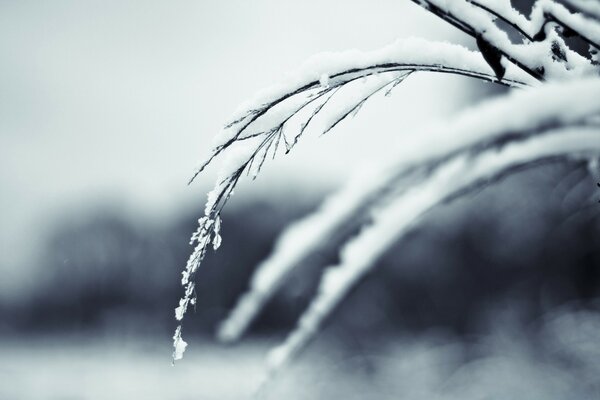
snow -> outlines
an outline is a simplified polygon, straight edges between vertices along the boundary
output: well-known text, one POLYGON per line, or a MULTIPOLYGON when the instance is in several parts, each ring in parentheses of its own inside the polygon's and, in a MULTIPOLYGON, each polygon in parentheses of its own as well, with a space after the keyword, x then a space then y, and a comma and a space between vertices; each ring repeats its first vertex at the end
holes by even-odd
MULTIPOLYGON (((260 399, 304 400, 309 399, 396 399, 399 392, 406 398, 417 400, 474 400, 483 398, 519 399, 527 392, 527 399, 562 400, 587 400, 595 398, 600 367, 597 343, 600 330, 600 314, 564 308, 552 312, 540 319, 538 328, 526 330, 504 319, 495 323, 489 332, 466 340, 439 332, 428 332, 415 337, 398 336, 386 337, 357 359, 354 348, 344 346, 344 340, 315 341, 313 351, 306 353, 288 373, 280 375, 266 387, 260 399), (474 347, 478 356, 467 360, 462 356, 474 347), (366 360, 373 368, 363 368, 366 360), (565 356, 575 363, 564 363, 565 356)), ((0 343, 3 383, 0 387, 0 399, 46 400, 50 399, 173 400, 189 399, 216 400, 249 399, 263 371, 264 354, 270 343, 249 340, 236 346, 217 346, 209 342, 202 343, 202 351, 186 353, 186 360, 173 369, 166 360, 161 335, 153 337, 77 337, 66 336, 5 338, 0 343)))
POLYGON ((220 246, 222 242, 222 238, 220 234, 221 224, 221 217, 217 216, 215 220, 214 227, 213 249, 213 250, 217 251, 220 246))
POLYGON ((184 352, 187 346, 187 343, 182 339, 181 334, 181 326, 180 324, 177 328, 173 337, 174 342, 174 346, 173 361, 182 359, 183 355, 184 352))
POLYGON ((195 286, 193 282, 187 282, 186 286, 185 295, 179 302, 179 306, 175 310, 175 315, 177 320, 180 321, 182 320, 186 311, 191 298, 193 294, 194 288, 195 286))
POLYGON ((320 78, 319 81, 320 86, 324 88, 328 88, 329 86, 329 82, 330 78, 328 74, 324 73, 323 73, 320 78))
POLYGON ((572 13, 565 7, 561 4, 548 0, 539 0, 535 5, 532 11, 531 22, 532 20, 531 29, 539 30, 543 24, 545 19, 545 15, 551 15, 557 19, 596 44, 600 44, 600 25, 595 21, 590 19, 579 13, 572 13))
POLYGON ((600 3, 595 0, 567 0, 566 2, 572 5, 576 8, 596 18, 600 18, 600 3))

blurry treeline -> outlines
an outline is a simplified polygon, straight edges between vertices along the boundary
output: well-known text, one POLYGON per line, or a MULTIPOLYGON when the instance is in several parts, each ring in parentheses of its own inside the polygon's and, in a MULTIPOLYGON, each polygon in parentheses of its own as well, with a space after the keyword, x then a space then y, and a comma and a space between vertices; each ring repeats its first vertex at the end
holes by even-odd
MULTIPOLYGON (((509 314, 510 319, 531 326, 541 316, 566 304, 571 307, 597 309, 600 292, 600 208, 595 180, 585 166, 552 165, 515 175, 496 185, 437 209, 385 256, 376 270, 361 283, 332 319, 332 329, 372 338, 397 332, 419 333, 435 327, 466 336, 481 332, 509 314)), ((184 210, 179 217, 164 224, 148 224, 112 208, 88 212, 87 217, 61 223, 47 241, 32 290, 17 304, 0 306, 0 327, 4 332, 25 333, 98 331, 120 333, 170 333, 175 325, 173 310, 181 294, 180 273, 191 250, 188 241, 201 209, 184 210)), ((277 235, 289 223, 314 209, 326 193, 298 196, 296 189, 246 200, 241 196, 223 214, 223 246, 215 253, 211 251, 198 276, 196 312, 186 320, 187 334, 210 335, 247 285, 252 270, 270 251, 277 235)), ((336 261, 334 246, 326 247, 297 269, 254 326, 253 334, 277 333, 289 329, 315 292, 321 269, 336 261)))

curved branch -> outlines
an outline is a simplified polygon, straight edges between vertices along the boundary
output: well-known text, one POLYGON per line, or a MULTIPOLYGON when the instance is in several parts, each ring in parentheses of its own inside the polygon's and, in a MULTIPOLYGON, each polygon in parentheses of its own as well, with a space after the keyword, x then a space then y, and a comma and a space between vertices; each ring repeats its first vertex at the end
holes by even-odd
MULTIPOLYGON (((244 138, 246 132, 270 111, 288 101, 316 90, 333 90, 362 78, 390 72, 422 71, 454 74, 475 78, 513 87, 525 87, 536 83, 517 70, 509 70, 505 78, 499 80, 480 54, 457 45, 427 41, 419 39, 404 39, 376 51, 366 52, 355 51, 317 55, 310 59, 284 82, 261 92, 253 99, 245 103, 217 137, 211 154, 197 169, 190 180, 190 183, 216 157, 235 142, 244 138), (323 77, 328 79, 328 86, 323 88, 323 77)), ((285 114, 280 117, 283 121, 296 113, 294 109, 292 114, 285 114)))
POLYGON ((426 180, 377 212, 373 224, 347 243, 342 250, 340 265, 328 268, 323 274, 318 293, 305 312, 300 318, 297 327, 287 338, 284 343, 271 351, 268 358, 269 373, 274 373, 289 361, 312 338, 323 322, 356 284, 371 268, 377 260, 392 245, 421 220, 426 213, 438 205, 451 201, 499 180, 510 174, 545 163, 578 159, 588 159, 600 156, 599 129, 595 128, 559 129, 523 142, 514 143, 505 147, 502 151, 492 150, 484 151, 474 157, 463 157, 446 161, 433 170, 426 180))
POLYGON ((445 143, 440 149, 430 146, 419 152, 420 156, 411 160, 403 157, 391 159, 387 165, 354 180, 341 191, 329 199, 317 212, 289 227, 277 241, 274 252, 258 266, 251 280, 250 290, 242 296, 227 318, 218 329, 218 339, 225 341, 235 341, 241 336, 293 269, 327 242, 340 243, 365 220, 366 212, 395 190, 395 196, 423 179, 442 163, 465 154, 474 154, 493 149, 501 149, 507 144, 529 139, 557 126, 600 127, 600 122, 592 118, 600 115, 600 103, 593 100, 600 89, 600 80, 589 80, 584 82, 542 87, 526 92, 518 92, 499 100, 490 101, 459 117, 454 124, 448 124, 426 132, 431 142, 445 143), (583 105, 574 112, 571 106, 576 100, 583 105), (530 105, 544 100, 543 107, 533 109, 530 105), (513 119, 506 119, 505 115, 512 115, 513 119))
MULTIPOLYGON (((182 274, 182 284, 185 290, 176 310, 176 320, 182 321, 188 307, 195 299, 194 283, 195 275, 211 243, 220 242, 220 237, 214 229, 214 222, 219 220, 221 211, 231 195, 239 179, 245 170, 256 176, 262 166, 273 143, 283 139, 289 149, 284 131, 286 123, 302 110, 327 94, 332 93, 324 102, 328 102, 339 88, 364 77, 376 84, 385 83, 372 92, 366 84, 367 94, 358 93, 354 109, 380 90, 397 81, 415 70, 455 73, 498 82, 479 53, 472 52, 460 46, 443 43, 430 42, 418 39, 403 40, 374 52, 363 52, 355 51, 317 56, 310 60, 286 82, 266 90, 243 108, 233 120, 217 138, 217 144, 210 159, 196 172, 195 176, 218 154, 229 148, 227 166, 219 177, 213 190, 209 193, 205 208, 205 216, 199 220, 199 227, 192 237, 191 244, 197 242, 182 274), (267 129, 260 125, 261 118, 271 117, 267 122, 267 129), (230 147, 243 141, 243 146, 234 149, 230 147), (269 115, 278 106, 283 108, 269 115), (258 133, 253 133, 250 129, 259 129, 258 133)), ((519 72, 515 70, 501 83, 516 86, 527 86, 527 78, 520 79, 519 72)), ((300 135, 317 112, 323 107, 323 103, 317 105, 300 130, 300 135)), ((350 113, 334 111, 334 125, 350 113)), ((292 145, 298 140, 297 135, 292 145)))

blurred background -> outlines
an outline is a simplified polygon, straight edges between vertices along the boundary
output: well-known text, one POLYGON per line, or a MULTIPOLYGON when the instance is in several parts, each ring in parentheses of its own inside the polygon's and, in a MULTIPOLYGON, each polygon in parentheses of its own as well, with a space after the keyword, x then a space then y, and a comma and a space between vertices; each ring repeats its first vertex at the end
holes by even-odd
MULTIPOLYGON (((197 162, 208 154, 212 138, 239 103, 281 78, 313 53, 357 48, 363 50, 379 48, 400 37, 414 36, 474 45, 468 38, 408 1, 282 2, 269 0, 215 2, 0 1, 0 381, 0 399, 248 399, 262 372, 264 353, 283 338, 314 293, 321 269, 337 258, 335 248, 327 249, 293 275, 240 344, 226 348, 214 341, 212 332, 245 288, 254 266, 270 252, 275 238, 287 224, 307 214, 352 175, 382 156, 392 155, 410 141, 413 128, 438 121, 502 89, 452 76, 412 75, 390 97, 370 100, 356 117, 339 125, 326 137, 304 137, 292 153, 268 163, 255 183, 243 182, 224 213, 222 248, 208 256, 198 276, 198 306, 186 320, 186 339, 190 345, 183 360, 171 368, 174 309, 181 294, 180 273, 192 248, 187 245, 217 171, 211 167, 193 186, 185 185, 197 162)), ((385 256, 376 270, 355 290, 305 352, 262 393, 262 398, 439 399, 517 398, 536 399, 600 399, 600 210, 596 185, 597 173, 584 165, 550 165, 507 178, 499 184, 438 209, 385 256)))

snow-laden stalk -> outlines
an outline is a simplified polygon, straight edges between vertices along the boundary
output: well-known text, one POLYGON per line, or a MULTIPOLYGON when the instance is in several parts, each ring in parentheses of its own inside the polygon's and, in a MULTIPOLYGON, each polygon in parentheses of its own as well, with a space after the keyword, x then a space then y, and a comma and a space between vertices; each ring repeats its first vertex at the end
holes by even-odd
POLYGON ((211 156, 199 166, 192 179, 209 164, 211 160, 238 140, 259 135, 265 135, 273 129, 289 121, 302 107, 327 93, 356 80, 387 72, 423 71, 456 74, 518 87, 528 86, 536 83, 516 68, 510 68, 501 80, 497 77, 480 53, 472 51, 458 45, 412 38, 399 40, 392 44, 378 50, 367 52, 355 50, 336 53, 324 53, 313 56, 283 82, 263 90, 252 99, 242 105, 215 139, 211 156), (273 109, 285 102, 290 104, 274 113, 273 109), (308 95, 307 99, 297 98, 308 95), (266 115, 270 110, 272 115, 266 115))
POLYGON ((448 159, 464 153, 475 153, 486 148, 499 150, 506 142, 522 140, 540 133, 556 123, 585 126, 591 115, 600 115, 600 102, 594 100, 600 92, 600 80, 585 80, 585 81, 559 85, 546 85, 533 90, 514 93, 505 98, 495 99, 478 106, 458 118, 454 124, 440 126, 420 134, 433 142, 444 143, 438 147, 430 145, 418 153, 418 158, 409 159, 402 157, 399 163, 395 158, 385 166, 368 174, 363 174, 329 199, 318 211, 286 229, 276 243, 274 252, 258 266, 250 281, 250 290, 241 297, 229 316, 219 327, 218 337, 225 342, 238 340, 293 269, 326 244, 336 243, 365 219, 359 216, 371 208, 375 202, 385 198, 390 190, 402 190, 427 175, 432 169, 448 159), (576 97, 582 106, 572 111, 572 103, 576 97), (531 104, 539 104, 535 109, 531 104))
POLYGON ((356 237, 342 247, 340 263, 325 270, 316 296, 299 320, 297 327, 282 344, 269 353, 267 363, 270 373, 274 373, 287 363, 316 333, 324 321, 354 286, 375 264, 377 260, 430 210, 441 204, 460 197, 517 171, 545 163, 561 161, 594 159, 600 156, 600 126, 559 128, 525 141, 508 144, 501 150, 491 149, 450 159, 433 169, 424 181, 416 184, 398 198, 374 212, 372 224, 368 226, 356 237))
MULTIPOLYGON (((269 155, 275 157, 281 143, 288 153, 317 113, 328 115, 327 131, 349 116, 354 114, 369 98, 383 91, 387 93, 410 74, 416 71, 451 73, 490 81, 513 87, 524 87, 537 84, 517 69, 511 69, 501 80, 496 76, 480 54, 453 44, 432 42, 419 39, 405 39, 373 52, 352 51, 317 55, 309 60, 284 82, 263 91, 236 112, 231 121, 216 138, 211 156, 199 167, 192 179, 200 172, 218 155, 227 150, 226 158, 215 187, 208 195, 204 215, 198 222, 198 229, 192 236, 190 244, 196 244, 183 272, 181 282, 184 289, 184 295, 175 311, 176 319, 181 322, 189 306, 195 302, 195 288, 194 277, 210 245, 216 250, 221 242, 219 227, 221 210, 231 196, 238 181, 245 172, 256 176, 269 155), (334 109, 326 109, 327 102, 342 88, 347 88, 350 83, 356 83, 345 98, 345 104, 339 105, 334 109), (287 126, 293 121, 300 122, 300 129, 290 134, 287 126)), ((184 348, 180 324, 174 337, 174 359, 181 359, 184 348)))

